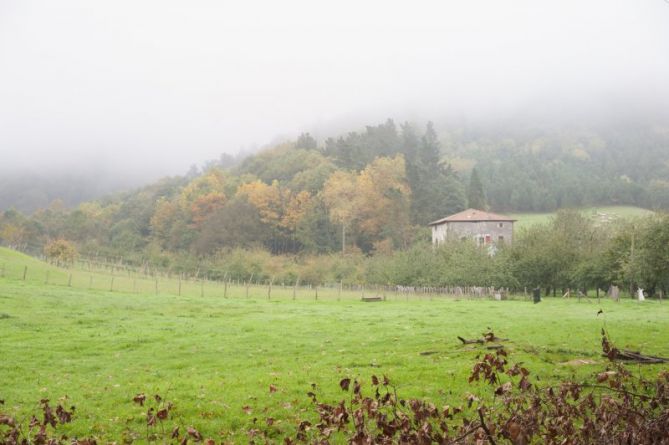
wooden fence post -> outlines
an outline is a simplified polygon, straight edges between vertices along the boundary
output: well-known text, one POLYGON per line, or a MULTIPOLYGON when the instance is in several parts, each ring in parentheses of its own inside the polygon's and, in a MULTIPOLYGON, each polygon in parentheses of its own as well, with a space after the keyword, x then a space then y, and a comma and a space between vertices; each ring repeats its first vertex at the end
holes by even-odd
POLYGON ((113 292, 114 280, 114 276, 112 276, 111 279, 110 288, 110 292, 113 292))
POLYGON ((181 288, 182 284, 181 275, 180 273, 178 280, 178 296, 181 296, 181 288))
POLYGON ((224 298, 228 299, 227 298, 228 282, 226 281, 224 281, 224 298))
POLYGON ((28 268, 27 266, 24 266, 23 279, 24 282, 26 279, 27 272, 28 268))
POLYGON ((249 280, 245 283, 246 287, 246 298, 250 297, 249 296, 249 288, 250 284, 252 281, 254 273, 252 273, 249 280))
POLYGON ((155 294, 158 295, 158 277, 156 274, 155 281, 155 294))
POLYGON ((318 300, 318 285, 315 285, 314 290, 315 288, 315 300, 318 300))
POLYGON ((71 287, 72 281, 72 274, 70 271, 68 279, 68 287, 71 287))
POLYGON ((295 284, 293 288, 293 300, 297 299, 296 298, 297 286, 298 288, 299 282, 299 275, 296 280, 295 284))
POLYGON ((270 300, 271 296, 271 293, 273 281, 274 278, 272 277, 269 282, 268 288, 267 299, 268 300, 270 300))
POLYGON ((200 294, 201 298, 204 297, 204 281, 202 278, 200 281, 201 286, 200 287, 200 294))

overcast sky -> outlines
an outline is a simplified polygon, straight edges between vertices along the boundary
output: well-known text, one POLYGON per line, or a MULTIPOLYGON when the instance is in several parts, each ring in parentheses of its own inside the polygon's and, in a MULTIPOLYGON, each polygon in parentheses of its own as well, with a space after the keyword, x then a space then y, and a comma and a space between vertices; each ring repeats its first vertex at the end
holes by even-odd
POLYGON ((191 164, 218 157, 223 152, 236 153, 241 147, 266 144, 277 137, 293 137, 303 130, 316 129, 352 116, 388 117, 427 116, 443 113, 507 113, 547 98, 596 102, 610 96, 651 97, 669 105, 669 0, 542 0, 328 1, 73 0, 0 0, 0 171, 30 166, 65 166, 100 161, 154 174, 184 173, 191 164))

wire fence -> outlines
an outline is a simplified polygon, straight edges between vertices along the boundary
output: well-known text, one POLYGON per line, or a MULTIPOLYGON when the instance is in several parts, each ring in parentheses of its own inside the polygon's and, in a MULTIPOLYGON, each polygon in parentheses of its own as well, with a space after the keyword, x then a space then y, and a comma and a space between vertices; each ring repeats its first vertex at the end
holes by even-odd
POLYGON ((467 286, 433 287, 386 285, 366 285, 338 282, 317 285, 300 283, 299 277, 293 283, 277 282, 271 279, 254 279, 253 275, 243 279, 233 279, 225 272, 222 279, 211 279, 199 274, 175 274, 145 265, 139 267, 121 263, 81 258, 73 264, 67 266, 36 261, 7 261, 0 263, 0 278, 57 286, 62 286, 95 291, 118 292, 140 294, 173 295, 187 297, 205 297, 295 300, 301 299, 324 300, 355 300, 372 301, 395 300, 428 300, 442 298, 505 299, 512 298, 530 298, 526 293, 512 296, 508 289, 498 289, 491 287, 467 286))

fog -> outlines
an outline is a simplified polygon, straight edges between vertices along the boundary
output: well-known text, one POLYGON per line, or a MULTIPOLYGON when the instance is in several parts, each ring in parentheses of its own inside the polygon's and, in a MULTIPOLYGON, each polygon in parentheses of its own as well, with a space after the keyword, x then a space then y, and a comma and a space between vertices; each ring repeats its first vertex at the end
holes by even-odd
POLYGON ((448 116, 494 120, 551 109, 558 115, 594 115, 610 107, 632 110, 669 106, 669 3, 665 0, 589 1, 430 1, 408 2, 374 1, 290 1, 274 2, 180 1, 0 0, 0 174, 82 169, 118 172, 118 177, 151 179, 161 175, 184 173, 190 165, 311 130, 320 137, 390 117, 415 120, 448 116))

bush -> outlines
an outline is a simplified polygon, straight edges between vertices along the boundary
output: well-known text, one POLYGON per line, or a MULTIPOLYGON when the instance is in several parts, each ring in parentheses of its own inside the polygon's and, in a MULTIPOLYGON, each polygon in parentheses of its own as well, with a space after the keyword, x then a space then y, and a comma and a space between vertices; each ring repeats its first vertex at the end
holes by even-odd
POLYGON ((78 253, 73 243, 63 239, 57 239, 47 243, 44 247, 44 252, 48 260, 59 265, 70 265, 77 259, 78 253))

